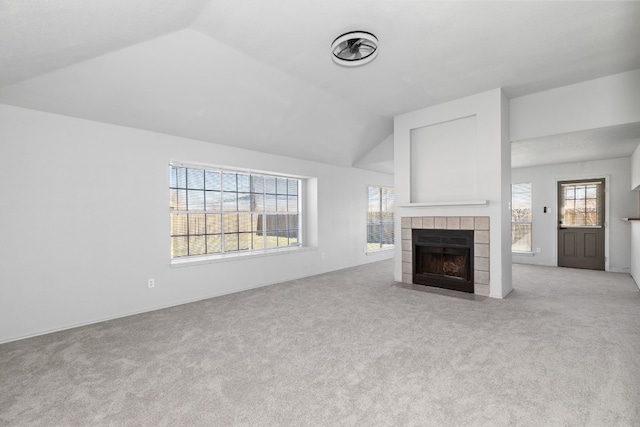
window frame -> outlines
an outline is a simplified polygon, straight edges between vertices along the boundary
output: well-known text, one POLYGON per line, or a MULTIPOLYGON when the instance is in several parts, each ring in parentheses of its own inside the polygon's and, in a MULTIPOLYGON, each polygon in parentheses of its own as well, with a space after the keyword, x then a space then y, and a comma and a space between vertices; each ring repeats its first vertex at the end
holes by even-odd
POLYGON ((366 229, 366 235, 365 254, 372 254, 384 251, 394 250, 395 246, 395 191, 394 187, 381 185, 372 185, 367 185, 367 206, 366 229), (382 228, 386 226, 391 228, 392 234, 392 243, 385 246, 383 246, 382 237, 379 242, 369 242, 369 227, 372 225, 381 227, 381 237, 384 233, 382 228), (371 222, 369 217, 371 204, 370 194, 371 189, 378 189, 380 211, 376 211, 380 214, 380 221, 371 222), (384 221, 382 217, 383 192, 384 190, 391 191, 393 198, 391 206, 392 206, 392 221, 384 221), (370 248, 371 243, 378 243, 380 247, 374 248, 370 248))
POLYGON ((559 224, 564 228, 582 228, 595 229, 604 228, 605 224, 605 218, 602 214, 605 210, 605 195, 606 189, 605 178, 600 179, 593 179, 564 181, 560 181, 559 186, 564 190, 559 194, 558 203, 559 224), (596 213, 594 224, 588 224, 590 217, 587 205, 589 200, 593 201, 593 209, 596 213), (567 212, 566 206, 569 200, 573 201, 574 207, 567 212), (569 187, 573 187, 573 197, 567 197, 567 191, 569 187), (588 187, 594 187, 595 195, 590 197, 588 187), (583 194, 581 198, 578 194, 578 187, 583 187, 583 194), (582 217, 584 224, 578 224, 581 212, 584 216, 582 217), (584 210, 579 209, 578 202, 582 202, 584 210), (568 224, 567 217, 571 218, 571 222, 568 224))
POLYGON ((511 183, 511 225, 512 243, 511 252, 515 254, 528 254, 533 253, 533 186, 532 182, 522 182, 518 183, 511 183), (527 184, 529 188, 529 221, 513 221, 514 201, 514 186, 522 186, 527 184), (529 225, 529 245, 530 245, 528 250, 513 250, 513 225, 529 225))
MULTIPOLYGON (((198 263, 266 256, 288 253, 304 248, 303 235, 303 216, 305 178, 288 174, 224 166, 170 160, 168 164, 167 187, 169 191, 169 231, 168 235, 170 265, 177 266, 198 263), (220 224, 221 251, 213 253, 193 254, 174 256, 173 237, 186 237, 188 241, 191 235, 188 228, 185 234, 176 234, 173 230, 174 225, 173 220, 175 215, 211 215, 218 216, 220 224), (191 189, 186 182, 182 188, 177 182, 172 186, 172 175, 173 168, 184 168, 186 176, 189 170, 202 170, 205 181, 207 176, 206 171, 218 174, 220 181, 218 208, 209 210, 205 201, 201 209, 190 209, 186 202, 184 209, 177 209, 177 202, 172 201, 173 190, 184 190, 186 194, 191 189), (251 183, 251 176, 260 177, 263 181, 262 192, 254 192, 252 186, 247 194, 263 196, 262 209, 257 210, 251 206, 248 211, 241 210, 236 203, 236 210, 225 210, 223 198, 224 189, 223 178, 225 173, 240 175, 248 175, 251 183), (253 248, 253 239, 249 248, 240 248, 224 251, 225 231, 225 220, 229 215, 260 215, 263 235, 263 246, 258 248, 253 248), (296 242, 280 246, 270 246, 266 243, 268 238, 267 218, 270 214, 276 216, 275 222, 280 220, 279 216, 285 216, 287 222, 286 233, 297 229, 296 242), (286 211, 279 211, 277 203, 281 195, 276 187, 275 194, 268 193, 266 178, 273 178, 277 186, 280 179, 286 179, 287 197, 289 196, 289 188, 290 180, 295 180, 297 184, 296 193, 291 195, 297 197, 295 210, 290 210, 289 199, 286 203, 286 211), (266 203, 267 195, 275 197, 276 204, 272 211, 268 209, 266 203), (290 228, 289 218, 293 215, 297 215, 297 228, 290 228)), ((193 236, 204 236, 205 240, 210 236, 219 234, 205 232, 205 234, 194 233, 193 236)), ((237 187, 229 192, 237 195, 245 193, 237 187)), ((239 227, 235 232, 239 239, 242 232, 239 227)), ((251 221, 251 232, 246 233, 254 234, 253 221, 251 221)), ((283 231, 276 225, 275 232, 283 231)), ((203 188, 196 191, 210 191, 203 188)), ((190 222, 187 218, 187 227, 190 222)), ((277 240, 281 239, 278 234, 277 240)))

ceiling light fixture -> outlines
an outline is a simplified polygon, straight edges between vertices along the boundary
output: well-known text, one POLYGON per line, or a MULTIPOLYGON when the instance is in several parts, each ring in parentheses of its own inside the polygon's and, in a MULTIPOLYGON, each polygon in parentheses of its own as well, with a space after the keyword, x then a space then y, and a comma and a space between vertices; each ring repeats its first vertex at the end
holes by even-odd
POLYGON ((331 45, 332 60, 341 66, 351 67, 363 65, 372 61, 377 56, 378 46, 378 40, 372 33, 361 31, 353 31, 344 34, 335 39, 331 45))

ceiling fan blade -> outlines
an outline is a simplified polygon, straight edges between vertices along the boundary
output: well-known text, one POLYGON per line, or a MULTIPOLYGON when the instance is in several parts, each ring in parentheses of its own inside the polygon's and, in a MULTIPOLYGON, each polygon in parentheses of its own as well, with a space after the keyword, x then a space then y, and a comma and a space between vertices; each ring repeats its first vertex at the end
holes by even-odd
POLYGON ((376 48, 370 44, 362 43, 360 46, 361 51, 363 49, 364 49, 371 52, 375 51, 376 48))
POLYGON ((343 58, 350 53, 350 46, 345 46, 345 47, 338 51, 335 55, 341 58, 343 58))

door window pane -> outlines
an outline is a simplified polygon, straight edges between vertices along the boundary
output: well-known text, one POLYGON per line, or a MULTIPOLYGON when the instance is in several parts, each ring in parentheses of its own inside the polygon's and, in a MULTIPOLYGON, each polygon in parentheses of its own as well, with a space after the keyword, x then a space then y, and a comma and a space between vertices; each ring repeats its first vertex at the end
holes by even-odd
POLYGON ((603 223, 603 188, 604 182, 574 182, 560 183, 561 188, 565 190, 558 193, 561 195, 559 202, 560 208, 560 216, 559 221, 562 226, 567 227, 601 227, 603 223))

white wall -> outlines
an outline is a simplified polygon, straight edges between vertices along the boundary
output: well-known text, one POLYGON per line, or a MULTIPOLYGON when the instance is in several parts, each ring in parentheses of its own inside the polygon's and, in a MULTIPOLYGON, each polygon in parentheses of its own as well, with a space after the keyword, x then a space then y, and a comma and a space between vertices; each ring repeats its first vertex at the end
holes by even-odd
POLYGON ((631 158, 631 188, 636 190, 640 190, 640 145, 634 152, 631 158))
POLYGON ((393 176, 352 168, 346 168, 276 156, 193 140, 8 106, 0 105, 0 186, 2 219, 0 226, 0 342, 101 320, 159 308, 388 258, 392 252, 366 256, 363 251, 366 241, 367 184, 393 185, 393 176), (317 250, 183 267, 171 268, 169 260, 168 163, 170 159, 317 177, 317 250), (156 288, 147 289, 147 278, 155 278, 156 288))
POLYGON ((511 141, 516 141, 589 129, 640 122, 640 69, 613 75, 511 99, 510 104, 510 129, 511 141))
MULTIPOLYGON (((510 190, 510 145, 508 137, 508 101, 499 88, 487 92, 397 116, 394 121, 394 154, 396 219, 404 216, 490 216, 490 296, 500 298, 505 296, 512 290, 511 277, 510 224, 509 198, 510 190), (447 139, 449 135, 468 135, 467 126, 471 122, 474 127, 472 147, 468 141, 456 141, 455 147, 449 146, 449 151, 442 154, 443 147, 430 151, 428 146, 419 148, 420 155, 437 155, 434 161, 429 162, 431 167, 419 174, 412 174, 412 164, 416 167, 412 151, 412 138, 436 136, 447 139), (466 187, 462 186, 448 187, 446 177, 451 168, 447 162, 437 160, 453 158, 461 146, 472 149, 476 154, 468 168, 473 171, 473 184, 466 187), (402 207, 408 203, 471 201, 488 200, 488 207, 424 207, 418 206, 402 207), (443 190, 431 192, 411 188, 429 179, 437 181, 443 190), (435 132, 419 130, 429 126, 439 127, 435 132), (411 200, 412 194, 422 199, 411 200), (475 117, 472 121, 462 120, 470 117, 475 117)), ((396 220, 396 259, 394 275, 397 281, 402 281, 402 264, 400 242, 400 221, 396 220)))
POLYGON ((640 289, 640 221, 632 221, 630 225, 631 229, 631 265, 630 270, 631 274, 640 289))
POLYGON ((610 271, 629 272, 631 260, 630 251, 631 243, 629 222, 621 221, 620 218, 634 216, 637 209, 637 196, 631 189, 631 158, 613 159, 523 168, 512 169, 512 183, 531 182, 533 210, 532 241, 533 256, 513 255, 513 262, 553 266, 557 264, 557 181, 561 180, 605 177, 608 189, 606 219, 608 223, 607 258, 610 271), (545 206, 549 209, 547 213, 542 213, 545 206), (536 248, 540 248, 541 252, 536 254, 536 248))
MULTIPOLYGON (((640 289, 640 221, 631 221, 631 249, 630 253, 631 259, 631 267, 630 265, 631 274, 640 289)), ((634 152, 631 158, 631 188, 635 190, 635 194, 637 203, 635 214, 631 216, 638 218, 640 215, 640 146, 634 152)))

